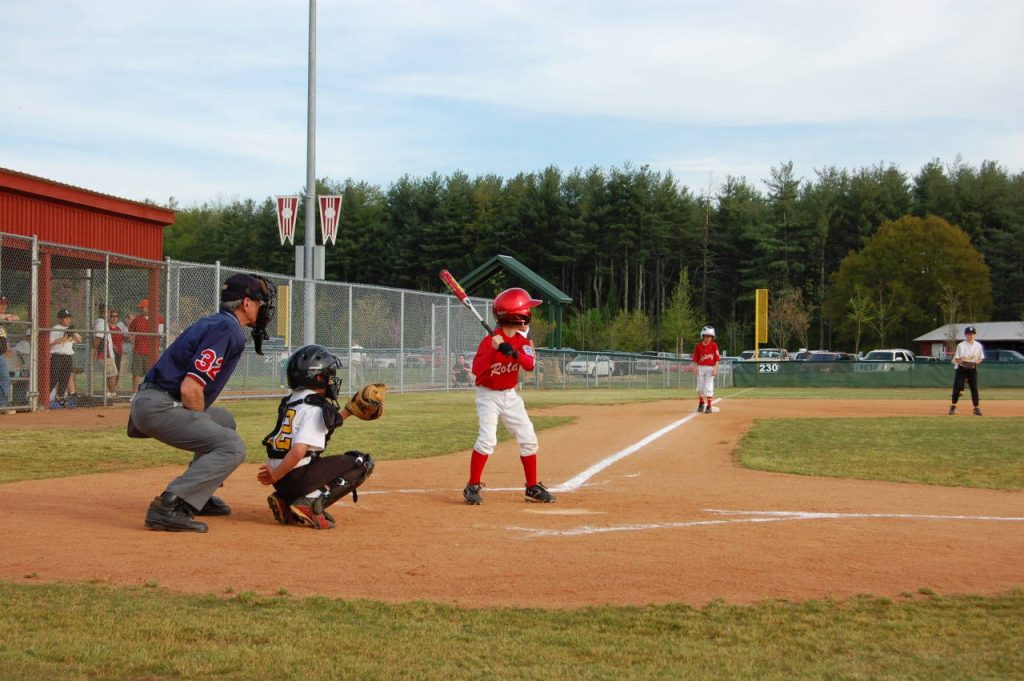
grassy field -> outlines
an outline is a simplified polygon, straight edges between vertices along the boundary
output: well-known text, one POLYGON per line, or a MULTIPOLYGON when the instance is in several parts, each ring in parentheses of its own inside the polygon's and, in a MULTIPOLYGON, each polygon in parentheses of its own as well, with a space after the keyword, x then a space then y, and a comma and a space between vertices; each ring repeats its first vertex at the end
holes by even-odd
MULTIPOLYGON (((156 584, 126 590, 99 584, 37 584, 31 574, 0 585, 0 679, 305 679, 309 678, 430 679, 1024 679, 1024 590, 993 597, 942 596, 925 589, 888 600, 867 595, 846 601, 768 602, 748 607, 713 603, 699 610, 681 605, 553 611, 522 609, 462 609, 430 603, 385 604, 380 602, 257 596, 247 592, 194 596, 169 593, 156 584)), ((742 465, 806 475, 826 475, 1021 490, 1024 473, 1021 453, 1022 419, 950 419, 940 416, 874 419, 763 419, 744 438, 735 456, 742 465)), ((126 439, 121 425, 87 433, 7 429, 0 482, 183 462, 188 458, 158 443, 126 439), (44 441, 47 449, 37 458, 15 453, 38 450, 44 441)), ((338 435, 345 448, 364 448, 386 460, 463 450, 474 440, 476 427, 471 393, 395 395, 389 398, 385 421, 354 424, 338 435)), ((690 391, 528 391, 529 407, 676 398, 691 402, 690 391)), ((262 460, 258 442, 270 427, 271 402, 232 402, 252 462, 262 460)), ((737 394, 735 399, 786 398, 888 398, 895 392, 759 390, 737 394)), ((567 417, 536 417, 539 428, 563 425, 567 417)), ((936 399, 935 391, 916 397, 909 390, 904 399, 936 399)), ((1002 393, 985 399, 1022 399, 1002 393)))
POLYGON ((290 598, 287 594, 264 598, 247 593, 195 597, 170 594, 158 587, 117 589, 99 585, 0 585, 0 677, 7 679, 419 679, 662 679, 674 681, 692 679, 1016 679, 1024 669, 1024 590, 993 598, 946 597, 920 592, 892 600, 864 596, 847 601, 767 602, 752 607, 713 603, 699 610, 683 606, 592 608, 564 613, 527 609, 461 609, 423 602, 393 605, 372 602, 290 598))

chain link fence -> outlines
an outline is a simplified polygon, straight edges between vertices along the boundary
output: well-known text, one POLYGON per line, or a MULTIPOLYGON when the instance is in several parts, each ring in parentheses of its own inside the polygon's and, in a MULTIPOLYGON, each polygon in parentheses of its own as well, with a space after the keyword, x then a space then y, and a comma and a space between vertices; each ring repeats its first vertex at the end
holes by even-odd
MULTIPOLYGON (((347 389, 368 382, 384 382, 399 392, 472 388, 472 377, 466 371, 485 332, 477 319, 451 295, 333 282, 311 282, 279 274, 173 260, 151 261, 0 233, 0 294, 8 299, 6 314, 0 308, 0 335, 7 343, 0 372, 0 410, 33 410, 39 407, 94 406, 127 401, 163 350, 191 323, 218 310, 221 283, 234 273, 247 272, 264 276, 278 287, 277 310, 261 355, 252 352, 252 340, 222 395, 227 397, 278 397, 286 388, 285 364, 293 350, 312 341, 326 346, 342 359, 347 389)), ((693 388, 695 381, 690 361, 662 359, 653 369, 643 356, 620 353, 586 353, 540 349, 538 370, 521 374, 524 388, 693 388)), ((470 298, 471 305, 493 325, 490 299, 470 298)), ((720 385, 728 385, 729 375, 721 375, 720 385)))

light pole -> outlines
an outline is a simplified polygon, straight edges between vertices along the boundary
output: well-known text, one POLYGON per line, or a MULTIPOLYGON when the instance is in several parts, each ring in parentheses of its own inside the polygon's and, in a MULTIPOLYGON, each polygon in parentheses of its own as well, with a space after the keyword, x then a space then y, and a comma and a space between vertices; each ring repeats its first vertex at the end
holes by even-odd
POLYGON ((315 285, 316 275, 314 262, 315 244, 316 189, 315 166, 316 90, 316 0, 309 0, 308 73, 307 119, 307 163, 306 184, 305 237, 303 253, 305 285, 304 300, 304 344, 311 344, 315 342, 315 312, 316 290, 315 285))

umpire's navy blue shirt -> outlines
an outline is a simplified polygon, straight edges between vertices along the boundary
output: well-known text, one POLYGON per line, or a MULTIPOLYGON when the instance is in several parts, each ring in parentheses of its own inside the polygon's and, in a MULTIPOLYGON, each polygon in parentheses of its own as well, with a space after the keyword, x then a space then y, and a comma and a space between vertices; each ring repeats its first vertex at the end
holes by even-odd
POLYGON ((204 387, 205 408, 209 407, 217 398, 232 374, 245 347, 246 338, 242 325, 232 312, 221 311, 215 314, 199 319, 185 330, 164 352, 156 363, 147 373, 144 380, 168 393, 177 400, 181 401, 181 385, 186 376, 200 382, 204 387))

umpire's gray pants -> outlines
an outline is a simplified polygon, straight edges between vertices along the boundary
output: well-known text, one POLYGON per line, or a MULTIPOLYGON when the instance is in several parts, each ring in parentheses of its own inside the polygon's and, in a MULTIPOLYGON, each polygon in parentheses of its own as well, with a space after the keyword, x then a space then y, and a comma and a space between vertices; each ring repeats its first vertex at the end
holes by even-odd
POLYGON ((187 470, 167 486, 166 490, 183 499, 196 509, 201 509, 216 490, 245 459, 246 451, 243 441, 237 433, 235 419, 231 413, 220 407, 212 406, 204 412, 192 411, 181 406, 168 393, 154 389, 142 389, 133 399, 131 409, 131 421, 139 431, 170 446, 194 452, 194 458, 187 470))

